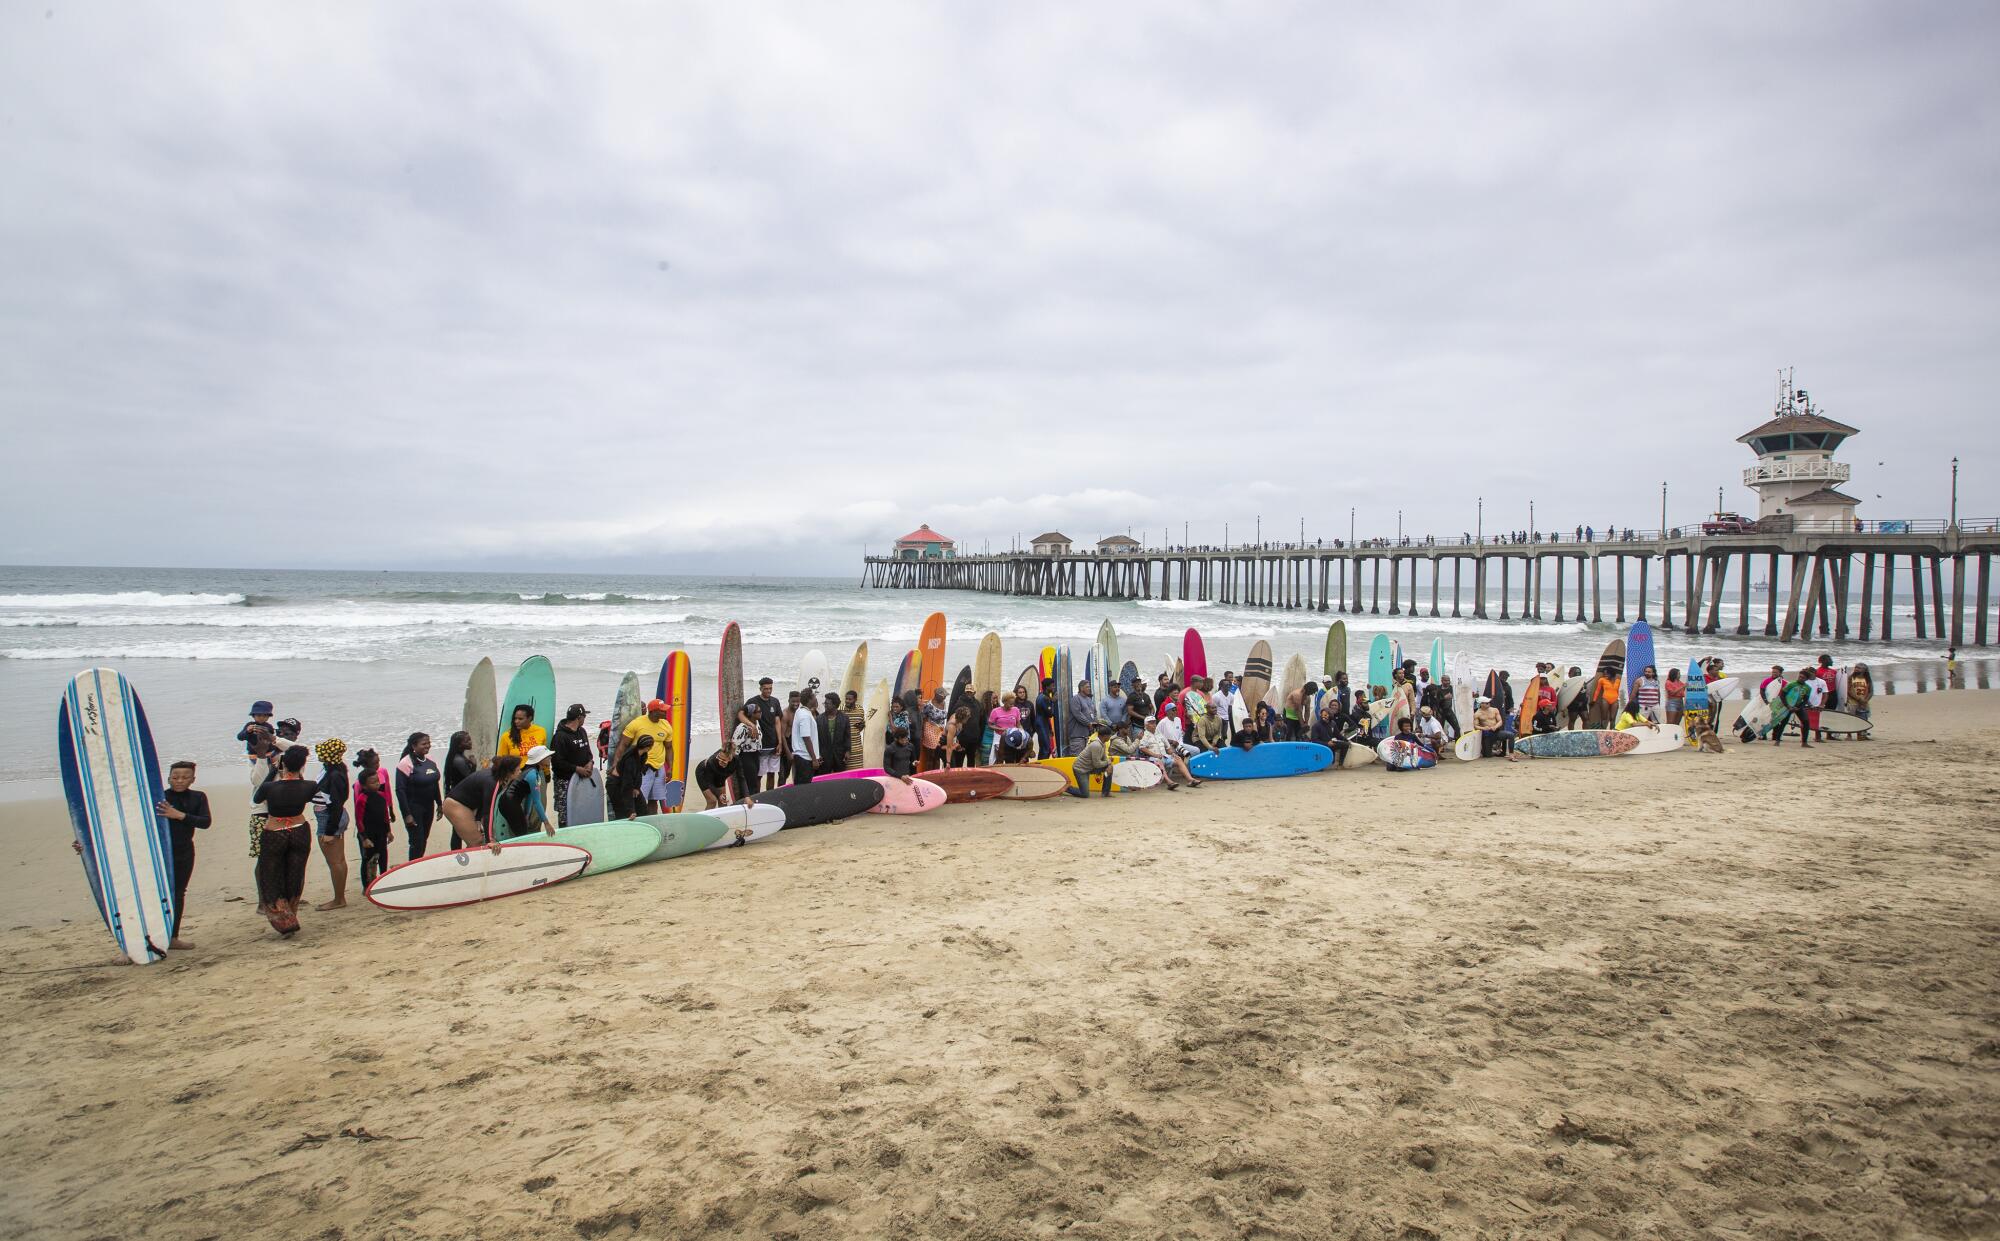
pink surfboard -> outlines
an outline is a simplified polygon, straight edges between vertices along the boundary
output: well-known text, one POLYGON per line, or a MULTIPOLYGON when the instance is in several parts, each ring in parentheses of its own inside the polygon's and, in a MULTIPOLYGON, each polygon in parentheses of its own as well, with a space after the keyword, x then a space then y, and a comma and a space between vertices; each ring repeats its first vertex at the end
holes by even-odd
POLYGON ((914 779, 908 784, 894 777, 878 776, 873 779, 884 788, 884 797, 880 803, 869 809, 869 813, 903 815, 929 812, 943 806, 947 799, 944 790, 927 780, 914 779))
POLYGON ((813 782, 826 781, 839 779, 868 778, 882 776, 886 776, 886 771, 880 768, 866 768, 822 774, 813 777, 813 782))

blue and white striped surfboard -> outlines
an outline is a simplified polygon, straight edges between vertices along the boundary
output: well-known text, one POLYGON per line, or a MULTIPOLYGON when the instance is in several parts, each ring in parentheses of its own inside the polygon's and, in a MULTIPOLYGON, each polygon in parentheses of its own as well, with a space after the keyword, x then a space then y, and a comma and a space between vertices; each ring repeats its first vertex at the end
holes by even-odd
POLYGON ((58 738, 62 779, 88 882, 105 923, 129 960, 143 965, 165 957, 174 920, 172 847, 166 824, 153 808, 163 797, 161 771, 143 707, 128 682, 115 670, 95 667, 73 678, 59 709, 58 738))

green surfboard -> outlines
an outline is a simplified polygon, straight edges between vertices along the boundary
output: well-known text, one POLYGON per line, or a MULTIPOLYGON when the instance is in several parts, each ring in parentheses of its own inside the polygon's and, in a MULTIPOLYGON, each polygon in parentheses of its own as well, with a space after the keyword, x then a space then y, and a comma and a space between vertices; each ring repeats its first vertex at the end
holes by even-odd
POLYGON ((550 662, 543 656, 532 656, 520 665, 500 702, 499 728, 488 744, 496 750, 499 735, 511 726, 515 706, 525 704, 533 706, 534 721, 552 738, 558 717, 555 677, 550 662))
POLYGON ((1332 677, 1347 670, 1347 635, 1344 620, 1335 620, 1329 627, 1325 645, 1323 670, 1326 676, 1332 677))
POLYGON ((681 856, 704 849, 720 840, 730 829, 723 820, 705 814, 683 812, 669 815, 645 816, 633 822, 652 826, 658 830, 660 838, 645 860, 658 861, 681 856))
POLYGON ((1386 635, 1377 634, 1371 642, 1369 664, 1369 684, 1371 696, 1379 689, 1387 690, 1393 683, 1392 672, 1396 666, 1391 641, 1386 635))
POLYGON ((628 820, 615 822, 590 824, 561 829, 551 835, 535 832, 509 839, 517 841, 547 841, 578 846, 591 852, 591 863, 581 874, 585 877, 628 866, 647 859, 661 846, 661 830, 648 820, 628 820))

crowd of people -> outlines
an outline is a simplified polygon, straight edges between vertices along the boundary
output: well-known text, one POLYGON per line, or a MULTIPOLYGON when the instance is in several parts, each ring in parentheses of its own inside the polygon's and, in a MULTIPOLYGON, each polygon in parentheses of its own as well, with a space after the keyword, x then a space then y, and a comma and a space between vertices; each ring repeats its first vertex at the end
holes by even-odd
MULTIPOLYGON (((1438 756, 1470 729, 1484 755, 1510 758, 1520 736, 1576 728, 1652 729, 1689 722, 1699 746, 1719 747, 1705 714, 1687 712, 1690 686, 1677 668, 1663 678, 1649 665, 1628 686, 1620 675, 1537 663, 1535 703, 1520 703, 1508 672, 1493 673, 1462 721, 1453 680, 1406 659, 1385 685, 1352 686, 1346 671, 1250 702, 1237 673, 1108 685, 1101 701, 1087 679, 1065 694, 1050 677, 1031 698, 1025 691, 937 691, 925 702, 914 693, 883 706, 881 770, 907 781, 921 771, 1070 757, 1073 796, 1112 792, 1111 768, 1122 760, 1152 763, 1168 790, 1203 785, 1188 761, 1207 751, 1279 742, 1316 741, 1344 765, 1352 748, 1399 738, 1438 756), (1565 684, 1588 675, 1587 684, 1565 695, 1565 684)), ((602 720, 593 739, 586 707, 572 704, 550 734, 527 705, 516 706, 488 755, 465 730, 452 733, 440 758, 428 733, 411 733, 392 764, 370 747, 349 754, 340 737, 304 744, 301 724, 260 699, 240 733, 253 791, 248 833, 261 914, 283 935, 296 934, 306 876, 315 850, 326 866, 332 894, 319 911, 344 908, 350 875, 348 832, 355 835, 363 888, 389 866, 399 824, 409 861, 437 851, 484 846, 569 824, 572 777, 600 784, 607 819, 626 819, 681 806, 684 792, 671 767, 676 739, 667 702, 654 699, 620 731, 602 720)), ((816 681, 780 700, 767 676, 739 709, 715 751, 687 763, 687 777, 710 810, 786 785, 864 767, 863 737, 875 719, 853 692, 819 694, 816 681)), ((1823 654, 1811 669, 1773 667, 1754 692, 1772 708, 1757 724, 1738 727, 1741 741, 1837 740, 1821 726, 1821 711, 1835 709, 1869 720, 1874 684, 1865 664, 1841 674, 1823 654)), ((190 947, 179 935, 197 833, 214 822, 192 762, 175 762, 158 812, 167 822, 176 862, 174 948, 190 947)), ((1702 664, 1703 689, 1724 677, 1721 659, 1702 664)))

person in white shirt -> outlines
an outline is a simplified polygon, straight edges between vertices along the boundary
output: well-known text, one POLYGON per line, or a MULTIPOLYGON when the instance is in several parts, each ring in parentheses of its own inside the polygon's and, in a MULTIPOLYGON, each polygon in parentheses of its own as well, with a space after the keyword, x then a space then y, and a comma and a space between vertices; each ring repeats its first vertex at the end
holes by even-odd
POLYGON ((817 767, 818 727, 817 717, 802 699, 802 705, 794 712, 790 735, 792 762, 793 784, 805 784, 810 782, 817 767))
POLYGON ((1448 739, 1442 723, 1436 719, 1433 707, 1425 706, 1420 709, 1420 715, 1415 731, 1425 747, 1430 749, 1436 754, 1443 754, 1448 739))
POLYGON ((1191 756, 1200 752, 1199 748, 1186 743, 1183 725, 1176 715, 1170 710, 1156 721, 1155 730, 1164 743, 1176 754, 1184 758, 1191 756))
POLYGON ((1202 782, 1193 776, 1184 759, 1158 732, 1158 720, 1148 720, 1136 747, 1137 754, 1161 768, 1168 790, 1172 790, 1182 783, 1187 783, 1194 787, 1201 787, 1202 782))

